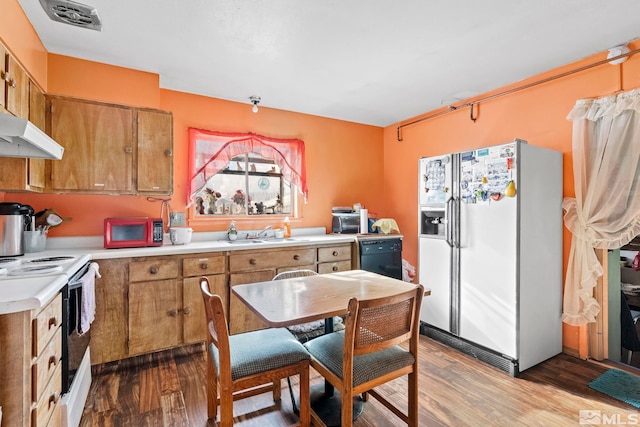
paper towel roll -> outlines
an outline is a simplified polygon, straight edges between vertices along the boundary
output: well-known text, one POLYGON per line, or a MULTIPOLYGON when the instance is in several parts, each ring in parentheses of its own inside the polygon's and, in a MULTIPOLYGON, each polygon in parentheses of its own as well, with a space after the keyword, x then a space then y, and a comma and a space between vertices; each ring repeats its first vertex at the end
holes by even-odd
POLYGON ((368 209, 362 209, 361 207, 360 212, 360 233, 363 234, 367 234, 368 232, 368 209))

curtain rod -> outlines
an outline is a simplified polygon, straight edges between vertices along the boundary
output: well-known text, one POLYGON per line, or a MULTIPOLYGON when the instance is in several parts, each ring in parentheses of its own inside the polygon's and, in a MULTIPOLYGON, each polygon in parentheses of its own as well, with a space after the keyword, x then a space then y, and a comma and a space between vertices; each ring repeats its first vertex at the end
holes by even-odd
POLYGON ((415 120, 398 126, 397 129, 397 141, 402 142, 401 129, 405 127, 461 109, 467 107, 471 107, 471 119, 475 122, 473 115, 473 105, 507 95, 536 86, 583 71, 614 61, 618 59, 625 58, 640 52, 640 49, 635 49, 611 58, 609 58, 562 73, 552 76, 530 83, 488 96, 456 106, 450 105, 447 109, 415 120))

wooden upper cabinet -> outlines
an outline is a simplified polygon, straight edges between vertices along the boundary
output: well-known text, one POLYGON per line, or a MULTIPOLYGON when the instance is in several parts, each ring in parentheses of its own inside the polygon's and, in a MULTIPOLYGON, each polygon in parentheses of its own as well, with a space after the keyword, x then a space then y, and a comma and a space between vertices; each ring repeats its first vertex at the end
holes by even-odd
POLYGON ((97 193, 133 193, 133 182, 132 175, 135 152, 133 133, 133 112, 132 108, 73 99, 50 98, 50 136, 65 148, 63 160, 50 162, 50 180, 48 189, 55 191, 73 191, 97 193))
POLYGON ((147 110, 137 110, 137 147, 138 151, 137 172, 137 190, 141 193, 164 194, 172 194, 173 188, 173 127, 172 114, 167 112, 147 110))
MULTIPOLYGON (((46 129, 46 102, 44 93, 32 82, 30 82, 29 97, 29 120, 40 129, 44 132, 46 129)), ((28 177, 27 188, 33 190, 41 192, 45 187, 45 159, 28 159, 28 177)))
POLYGON ((0 110, 6 109, 6 86, 5 79, 7 70, 6 67, 6 62, 8 58, 8 53, 5 47, 0 43, 0 110))
MULTIPOLYGON (((21 191, 42 192, 45 187, 45 159, 30 159, 22 158, 0 157, 0 168, 3 172, 0 176, 0 191, 21 191)), ((43 92, 31 81, 29 81, 29 98, 26 100, 29 112, 28 119, 39 128, 44 131, 46 122, 45 105, 45 97, 43 92)))
POLYGON ((6 102, 6 109, 14 115, 27 119, 29 118, 29 78, 25 71, 20 66, 16 60, 10 55, 6 55, 6 76, 5 80, 6 102))
POLYGON ((171 113, 158 110, 142 109, 131 107, 63 97, 51 96, 48 100, 47 130, 53 139, 65 147, 62 161, 49 161, 47 192, 71 192, 101 194, 145 194, 170 195, 173 190, 173 122, 171 113))

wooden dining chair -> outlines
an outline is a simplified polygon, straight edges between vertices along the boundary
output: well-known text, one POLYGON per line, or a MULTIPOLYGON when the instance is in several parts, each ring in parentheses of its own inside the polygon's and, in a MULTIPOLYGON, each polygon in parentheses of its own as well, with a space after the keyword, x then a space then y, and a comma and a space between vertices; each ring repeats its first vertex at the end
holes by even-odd
MULTIPOLYGON (((325 333, 325 322, 321 320, 292 326, 287 328, 296 338, 299 342, 303 343, 320 336, 325 333)), ((272 280, 288 279, 300 277, 305 277, 318 275, 319 273, 309 269, 300 269, 298 270, 292 270, 281 272, 275 275, 272 280)), ((291 384, 290 378, 288 376, 287 380, 289 388, 292 405, 294 412, 298 411, 291 384)), ((343 320, 342 318, 334 319, 334 329, 344 329, 343 320)))
POLYGON ((205 306, 208 331, 207 348, 208 352, 207 375, 207 400, 208 418, 216 420, 218 405, 220 409, 220 427, 229 427, 233 425, 233 401, 272 391, 274 401, 279 401, 281 394, 281 379, 299 374, 300 384, 300 404, 299 417, 301 426, 310 426, 309 365, 310 356, 301 343, 285 328, 272 328, 237 334, 230 336, 221 297, 211 294, 208 279, 202 276, 200 284, 205 306))
MULTIPOLYGON (((408 425, 414 427, 418 425, 418 348, 419 316, 424 290, 423 285, 417 285, 414 289, 394 296, 367 300, 349 299, 345 324, 345 330, 322 336, 304 344, 311 354, 311 366, 316 370, 342 394, 341 423, 343 427, 352 426, 352 401, 354 396, 362 393, 365 399, 369 393, 408 425), (406 414, 389 400, 377 392, 373 388, 408 374, 407 401, 407 409, 406 414), (408 348, 398 345, 408 341, 408 348)), ((312 413, 315 425, 317 417, 312 413)))

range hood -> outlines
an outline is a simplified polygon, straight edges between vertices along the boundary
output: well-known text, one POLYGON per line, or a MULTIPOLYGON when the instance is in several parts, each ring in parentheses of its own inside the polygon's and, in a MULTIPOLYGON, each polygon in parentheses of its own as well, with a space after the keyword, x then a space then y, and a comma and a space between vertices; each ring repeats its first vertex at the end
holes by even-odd
POLYGON ((61 160, 65 149, 31 122, 25 119, 7 114, 0 113, 0 157, 37 158, 52 159, 61 160))

